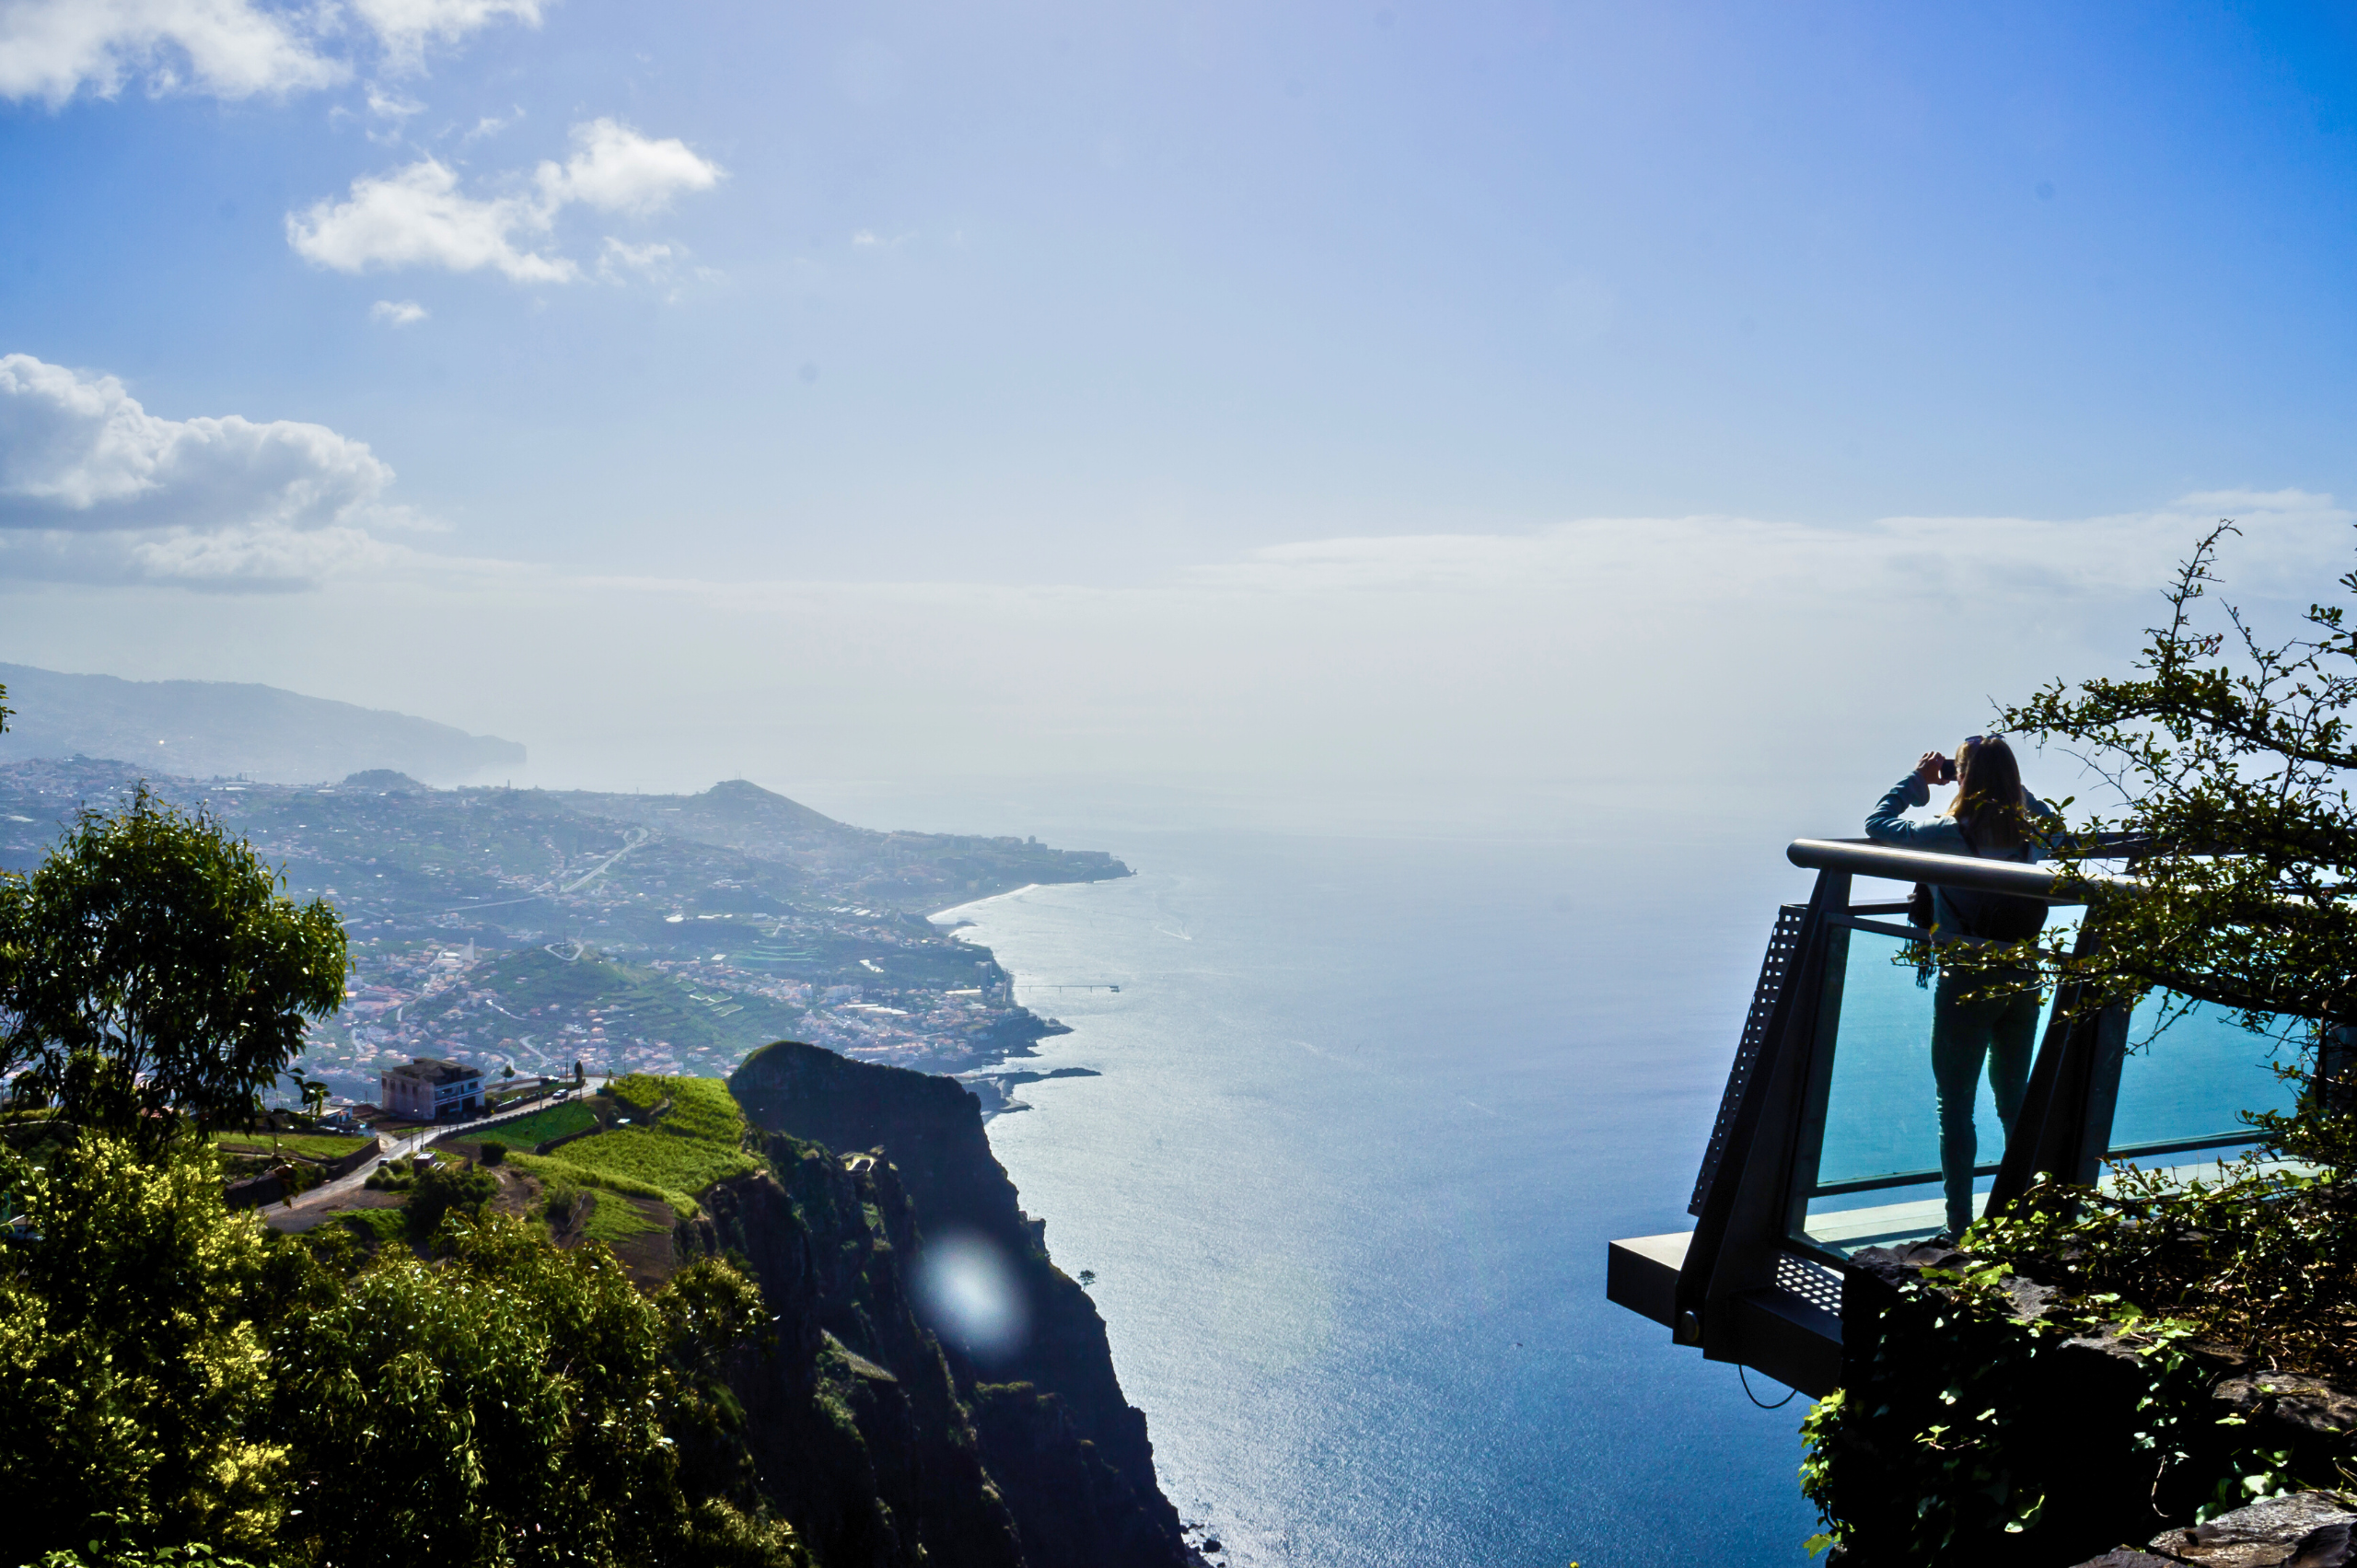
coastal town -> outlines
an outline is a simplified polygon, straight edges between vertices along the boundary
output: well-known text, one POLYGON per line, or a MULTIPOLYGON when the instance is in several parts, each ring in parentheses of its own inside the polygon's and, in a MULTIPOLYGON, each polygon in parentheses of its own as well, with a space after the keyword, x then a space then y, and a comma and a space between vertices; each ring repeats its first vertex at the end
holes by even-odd
MULTIPOLYGON (((791 1037, 860 1059, 937 1073, 985 1072, 1062 1027, 1016 1004, 1012 979, 989 953, 927 915, 1030 884, 1097 880, 1129 874, 1105 854, 1057 851, 1026 839, 876 831, 848 826, 741 780, 688 797, 482 788, 435 790, 383 771, 308 788, 238 780, 145 779, 158 797, 212 814, 280 871, 291 897, 327 899, 344 919, 354 964, 343 1010, 313 1026, 300 1070, 343 1101, 376 1101, 384 1071, 418 1057, 451 1060, 493 1074, 651 1074, 723 1077, 759 1045, 791 1037)), ((126 764, 79 758, 0 766, 0 869, 30 870, 79 807, 111 808, 143 776, 126 764)))

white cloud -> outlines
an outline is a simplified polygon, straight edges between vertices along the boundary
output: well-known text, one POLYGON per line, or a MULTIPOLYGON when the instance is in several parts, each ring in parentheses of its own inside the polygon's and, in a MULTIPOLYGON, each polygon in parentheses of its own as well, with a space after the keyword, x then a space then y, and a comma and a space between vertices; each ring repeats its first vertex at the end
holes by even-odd
POLYGON ((378 501, 394 476, 366 445, 321 425, 288 421, 257 423, 235 415, 174 420, 149 414, 115 377, 80 373, 20 354, 0 357, 0 542, 13 569, 58 575, 269 583, 308 581, 333 567, 377 558, 383 549, 364 531, 364 522, 400 518, 378 501))
POLYGON ((412 69, 421 63, 427 43, 452 43, 499 20, 512 19, 530 28, 540 26, 542 9, 540 0, 355 0, 354 9, 377 36, 392 63, 412 69))
POLYGON ((366 97, 368 109, 372 114, 399 123, 423 111, 425 106, 422 101, 395 94, 372 82, 366 87, 366 97))
POLYGON ((318 202, 304 215, 287 215, 288 242, 305 258, 335 270, 358 273, 372 267, 427 265, 465 273, 490 267, 518 282, 564 283, 578 274, 573 261, 518 248, 513 238, 517 232, 546 230, 552 215, 538 203, 519 198, 476 199, 459 192, 456 172, 431 157, 385 176, 354 180, 347 202, 318 202))
POLYGON ((610 281, 621 282, 625 271, 651 278, 662 277, 669 273, 677 253, 672 245, 657 242, 633 246, 611 236, 604 240, 598 266, 599 274, 610 281))
POLYGON ((508 117, 484 116, 460 138, 462 142, 470 142, 497 134, 526 118, 526 110, 519 104, 508 117))
POLYGON ((82 91, 110 99, 133 77, 144 75, 150 91, 191 90, 231 99, 318 88, 341 83, 351 75, 347 63, 319 53, 305 32, 313 14, 265 8, 248 0, 0 0, 0 99, 43 99, 54 108, 82 91))
MULTIPOLYGON (((431 157, 383 176, 355 180, 347 201, 324 200, 285 220, 289 242, 297 252, 319 264, 343 272, 422 265, 465 273, 491 268, 517 282, 562 284, 581 275, 570 258, 542 252, 518 240, 550 233, 562 209, 574 204, 640 216, 659 210, 681 191, 710 189, 724 172, 675 138, 655 140, 608 118, 574 127, 575 154, 564 165, 544 160, 534 173, 535 195, 469 196, 451 168, 431 157)), ((658 243, 633 246, 610 238, 600 270, 610 277, 617 264, 645 271, 671 257, 671 248, 658 243)))
POLYGON ((572 135, 576 150, 563 166, 543 160, 536 176, 549 209, 576 202, 602 211, 645 216, 662 209, 680 192, 710 190, 724 175, 719 166, 696 155, 679 138, 651 139, 609 117, 573 127, 572 135))
MULTIPOLYGON (((60 106, 80 92, 111 99, 133 78, 142 78, 152 92, 191 91, 230 99, 316 89, 342 84, 354 75, 351 61, 321 51, 322 37, 337 29, 333 5, 265 5, 253 0, 0 0, 0 99, 38 99, 60 106)), ((542 0, 355 0, 354 8, 394 72, 417 70, 428 43, 450 44, 504 19, 539 26, 542 0)), ((401 118, 416 108, 373 87, 367 95, 372 111, 401 118)))
POLYGON ((428 319, 429 312, 422 306, 413 301, 377 300, 371 308, 370 314, 372 319, 395 327, 404 327, 428 319))

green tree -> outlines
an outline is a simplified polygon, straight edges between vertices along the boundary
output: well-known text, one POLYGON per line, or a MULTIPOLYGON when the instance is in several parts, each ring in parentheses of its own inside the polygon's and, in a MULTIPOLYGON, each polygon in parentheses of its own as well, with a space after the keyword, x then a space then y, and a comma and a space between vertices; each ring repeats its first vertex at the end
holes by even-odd
POLYGON ((520 1221, 495 1216, 446 1225, 451 1254, 440 1264, 389 1251, 331 1306, 283 1321, 273 1338, 283 1424, 301 1473, 284 1545, 312 1560, 354 1565, 410 1563, 424 1555, 469 1564, 798 1562, 790 1531, 759 1517, 743 1464, 711 1460, 712 1434, 731 1433, 735 1407, 708 1384, 708 1369, 755 1340, 765 1323, 757 1290, 724 1264, 695 1264, 652 1298, 639 1293, 602 1245, 561 1252, 520 1221))
POLYGON ((88 1549, 91 1562, 168 1562, 192 1544, 272 1563, 412 1563, 424 1552, 456 1568, 520 1568, 530 1563, 786 1568, 804 1562, 788 1527, 766 1516, 754 1490, 740 1411, 717 1381, 735 1357, 757 1353, 768 1322, 756 1287, 723 1263, 691 1265, 652 1297, 638 1291, 601 1244, 563 1253, 521 1221, 449 1214, 438 1261, 390 1246, 367 1266, 331 1226, 318 1243, 279 1237, 224 1206, 216 1156, 194 1139, 145 1152, 127 1140, 87 1128, 45 1164, 0 1149, 0 1180, 22 1200, 31 1224, 0 1272, 0 1512, 9 1563, 88 1549))
MULTIPOLYGON (((2269 639, 2239 608, 2212 598, 2221 545, 2237 531, 2229 521, 2203 538, 2166 594, 2169 613, 2123 679, 2054 683, 2000 714, 2001 726, 2079 756, 2103 783, 2107 799, 2075 818, 2061 866, 2088 884, 2105 879, 2092 857, 2097 833, 2124 832, 2140 841, 2130 884, 2109 883, 2084 916, 2093 950, 2074 955, 2052 938, 2042 957, 2049 970, 2083 983, 2092 1003, 2131 1000, 2154 986, 2240 1008, 2253 1027, 2357 1023, 2357 806, 2349 794, 2357 765, 2349 712, 2357 700, 2357 633, 2341 604, 2311 604, 2293 635, 2269 639)), ((2357 596, 2357 571, 2337 585, 2357 596)))
POLYGON ((0 1148, 0 1180, 26 1213, 29 1236, 10 1244, 0 1279, 0 1511, 12 1546, 24 1554, 84 1545, 102 1515, 138 1542, 201 1540, 230 1550, 265 1545, 279 1525, 287 1474, 287 1452, 259 1429, 269 1399, 268 1354, 255 1318, 272 1285, 264 1237, 252 1219, 226 1212, 218 1167, 209 1149, 184 1143, 159 1158, 108 1133, 87 1131, 46 1165, 0 1148))
POLYGON ((307 1020, 340 1006, 347 964, 345 937, 334 911, 322 900, 297 906, 249 843, 230 838, 204 810, 188 813, 157 800, 143 784, 122 812, 81 811, 64 842, 28 877, 0 877, 0 1075, 22 1069, 22 1088, 55 1100, 66 1121, 158 1142, 192 1117, 200 1127, 243 1121, 302 1044, 307 1020))

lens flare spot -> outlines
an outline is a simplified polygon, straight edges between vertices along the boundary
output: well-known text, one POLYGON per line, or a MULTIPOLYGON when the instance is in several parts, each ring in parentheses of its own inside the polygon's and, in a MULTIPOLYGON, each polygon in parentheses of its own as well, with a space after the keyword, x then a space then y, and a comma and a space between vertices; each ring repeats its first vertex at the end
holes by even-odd
POLYGON ((1028 1334, 1028 1312, 1019 1281, 1001 1249, 979 1236, 953 1233, 928 1243, 918 1269, 917 1295, 926 1323, 939 1335, 970 1353, 985 1359, 1004 1358, 1021 1348, 1028 1334))

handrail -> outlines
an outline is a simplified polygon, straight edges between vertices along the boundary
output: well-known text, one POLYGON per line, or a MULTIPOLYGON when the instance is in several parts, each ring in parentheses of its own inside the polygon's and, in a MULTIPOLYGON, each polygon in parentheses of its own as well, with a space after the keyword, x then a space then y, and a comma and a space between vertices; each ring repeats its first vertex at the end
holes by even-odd
POLYGON ((2074 890, 2068 891, 2061 874, 2031 865, 1897 848, 1864 841, 1797 839, 1787 847, 1787 857, 1794 865, 1808 869, 1836 871, 1900 882, 1921 882, 1968 890, 2035 898, 2054 904, 2084 904, 2087 887, 2132 886, 2131 879, 2105 873, 2081 871, 2074 890))

